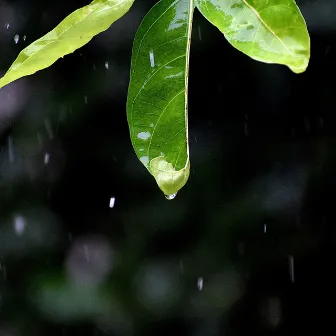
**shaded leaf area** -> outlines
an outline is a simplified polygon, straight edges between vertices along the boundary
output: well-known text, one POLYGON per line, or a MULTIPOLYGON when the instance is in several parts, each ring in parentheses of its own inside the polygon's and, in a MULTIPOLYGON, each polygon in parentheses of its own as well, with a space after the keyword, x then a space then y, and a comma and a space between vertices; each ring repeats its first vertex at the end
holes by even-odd
POLYGON ((153 7, 143 20, 136 35, 132 53, 131 77, 128 95, 127 112, 131 138, 136 153, 140 160, 152 174, 165 194, 175 194, 186 182, 189 175, 189 164, 187 131, 187 99, 188 71, 191 25, 193 10, 193 4, 191 0, 163 0, 153 7))
POLYGON ((300 73, 306 70, 310 56, 310 40, 305 21, 301 13, 294 0, 196 0, 197 7, 206 18, 221 31, 229 42, 236 48, 256 60, 268 63, 277 63, 287 65, 294 73, 300 73))
POLYGON ((22 77, 30 75, 40 70, 47 68, 60 58, 75 51, 77 49, 88 43, 94 36, 108 29, 111 25, 128 11, 134 0, 94 0, 91 4, 75 11, 66 18, 54 29, 24 49, 19 55, 5 75, 0 80, 0 88, 22 77))

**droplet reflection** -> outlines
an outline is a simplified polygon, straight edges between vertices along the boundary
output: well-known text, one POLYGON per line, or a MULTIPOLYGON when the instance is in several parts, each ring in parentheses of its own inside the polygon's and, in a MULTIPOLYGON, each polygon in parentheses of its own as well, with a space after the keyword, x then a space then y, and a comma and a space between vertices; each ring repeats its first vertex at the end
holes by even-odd
POLYGON ((166 199, 171 200, 175 198, 177 194, 176 192, 175 194, 167 195, 165 195, 166 199))

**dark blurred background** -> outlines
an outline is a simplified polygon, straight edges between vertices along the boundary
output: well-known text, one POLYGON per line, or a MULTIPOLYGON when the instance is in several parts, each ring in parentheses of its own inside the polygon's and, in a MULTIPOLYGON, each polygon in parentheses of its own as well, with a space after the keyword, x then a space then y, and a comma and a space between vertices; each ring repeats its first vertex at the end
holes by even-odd
MULTIPOLYGON (((189 122, 190 126, 191 174, 189 181, 173 201, 167 201, 134 153, 130 142, 125 109, 133 38, 140 21, 156 0, 137 0, 129 13, 84 47, 44 70, 0 89, 0 336, 38 335, 190 335, 194 336, 237 335, 324 335, 333 331, 334 287, 333 265, 336 182, 335 100, 336 40, 336 0, 297 0, 306 19, 311 36, 312 52, 311 61, 306 73, 297 76, 284 66, 262 64, 254 61, 232 48, 217 29, 211 26, 199 13, 195 13, 190 66, 189 122)), ((0 0, 0 75, 5 72, 23 48, 52 29, 67 15, 90 1, 0 0)))

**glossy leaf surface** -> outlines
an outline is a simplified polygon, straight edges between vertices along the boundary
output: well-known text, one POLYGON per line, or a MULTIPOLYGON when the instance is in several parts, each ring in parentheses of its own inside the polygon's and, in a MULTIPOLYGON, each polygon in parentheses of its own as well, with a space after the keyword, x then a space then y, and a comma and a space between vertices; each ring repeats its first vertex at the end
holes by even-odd
POLYGON ((0 79, 0 88, 22 77, 30 75, 51 65, 61 57, 73 52, 87 43, 96 35, 108 29, 112 23, 124 15, 130 8, 134 0, 95 0, 90 4, 77 10, 64 19, 57 27, 41 38, 30 45, 21 52, 4 77, 0 79))
POLYGON ((276 63, 286 65, 295 73, 300 73, 306 70, 309 61, 310 53, 310 41, 309 36, 305 22, 294 0, 196 0, 196 5, 203 15, 222 32, 228 41, 236 48, 256 60, 268 63, 276 63))
POLYGON ((148 13, 141 24, 135 38, 132 57, 131 78, 129 88, 127 106, 127 113, 132 143, 138 157, 154 177, 160 188, 167 195, 174 194, 183 187, 189 176, 190 167, 189 160, 187 120, 187 95, 189 54, 192 17, 194 7, 193 0, 161 0, 148 13))

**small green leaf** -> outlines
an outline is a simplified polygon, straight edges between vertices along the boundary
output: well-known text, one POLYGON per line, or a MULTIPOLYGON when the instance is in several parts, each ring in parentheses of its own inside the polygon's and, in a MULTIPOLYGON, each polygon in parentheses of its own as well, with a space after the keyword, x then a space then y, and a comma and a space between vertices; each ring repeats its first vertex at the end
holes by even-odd
POLYGON ((196 0, 196 5, 203 15, 222 32, 228 41, 236 48, 256 60, 268 63, 276 63, 286 65, 295 73, 300 73, 306 70, 309 61, 310 53, 310 41, 309 36, 305 22, 294 0, 196 0))
POLYGON ((154 177, 161 190, 167 195, 173 195, 185 185, 189 176, 190 167, 189 158, 187 121, 187 96, 189 57, 191 28, 194 5, 192 0, 161 0, 148 13, 141 24, 135 38, 132 57, 131 78, 129 88, 127 106, 127 114, 131 138, 136 153, 140 160, 154 177))
POLYGON ((88 43, 94 36, 108 29, 110 25, 125 14, 133 4, 134 0, 94 0, 91 4, 77 10, 64 19, 57 27, 41 38, 30 45, 21 52, 4 77, 0 79, 0 88, 22 77, 30 75, 40 70, 48 67, 60 58, 75 51, 77 49, 88 43))

